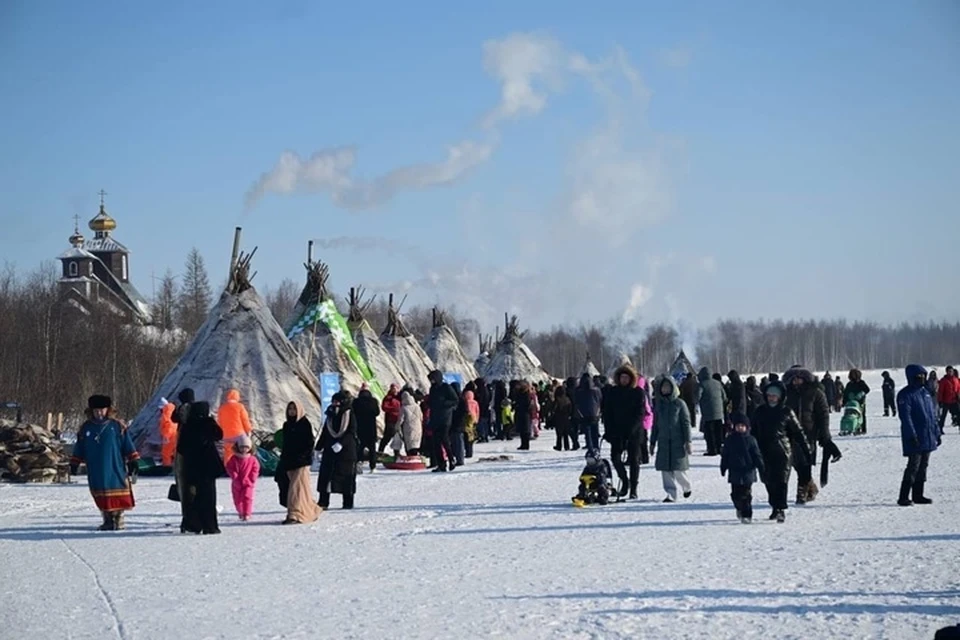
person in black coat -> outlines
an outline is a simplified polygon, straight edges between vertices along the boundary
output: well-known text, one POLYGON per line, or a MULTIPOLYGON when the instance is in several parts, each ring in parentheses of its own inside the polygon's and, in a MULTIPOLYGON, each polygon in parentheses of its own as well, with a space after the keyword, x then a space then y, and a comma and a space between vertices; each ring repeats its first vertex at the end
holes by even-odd
POLYGON ((480 417, 477 425, 478 437, 478 442, 483 443, 489 442, 491 432, 493 408, 493 396, 491 388, 487 384, 485 379, 481 377, 475 381, 476 390, 475 397, 480 410, 480 417))
POLYGON ((579 437, 581 425, 578 416, 578 412, 575 406, 575 397, 577 386, 577 379, 574 377, 569 377, 563 382, 567 397, 571 403, 571 419, 569 433, 571 440, 571 450, 575 451, 580 449, 579 437))
POLYGON ((343 494, 343 509, 353 509, 356 490, 356 464, 358 459, 357 419, 353 407, 353 399, 347 391, 339 391, 334 397, 326 412, 326 419, 316 447, 322 454, 318 478, 319 506, 326 510, 329 506, 331 493, 343 494))
POLYGON ((762 476, 768 495, 768 502, 772 509, 770 519, 783 523, 787 507, 788 485, 791 473, 792 463, 794 458, 804 464, 811 458, 810 448, 805 434, 795 414, 784 402, 787 392, 782 382, 776 381, 767 385, 765 404, 757 408, 752 419, 752 430, 764 459, 765 472, 762 476))
POLYGON ((532 411, 531 388, 529 383, 525 381, 518 381, 511 398, 513 403, 514 413, 514 422, 515 428, 522 441, 517 450, 529 450, 532 433, 532 411))
POLYGON ((224 438, 222 430, 210 413, 209 402, 195 402, 190 405, 189 416, 181 426, 178 438, 177 453, 182 458, 181 473, 183 484, 180 495, 183 514, 180 533, 220 534, 217 516, 216 479, 226 474, 216 445, 224 438))
POLYGON ((360 445, 359 461, 368 460, 371 472, 376 466, 378 449, 377 444, 378 439, 377 430, 377 419, 381 412, 380 404, 364 383, 357 398, 353 403, 353 409, 356 416, 358 437, 360 445))
POLYGON ((550 419, 550 427, 554 429, 556 434, 556 444, 553 450, 560 451, 566 451, 570 449, 570 435, 572 415, 572 404, 568 396, 564 386, 558 386, 554 392, 553 410, 550 419))
POLYGON ((611 459, 621 482, 620 496, 626 496, 629 490, 629 499, 636 499, 640 465, 641 452, 646 443, 647 434, 643 424, 647 409, 645 391, 637 386, 638 374, 632 367, 625 365, 617 369, 614 375, 616 386, 609 387, 604 398, 603 412, 605 429, 604 437, 611 445, 611 459), (623 458, 625 451, 629 468, 629 479, 623 458))
POLYGON ((588 373, 583 373, 573 398, 575 415, 585 438, 585 445, 587 449, 600 450, 600 434, 599 430, 603 401, 602 391, 595 384, 588 373))
POLYGON ((846 404, 852 400, 860 398, 861 412, 862 417, 860 429, 854 433, 858 435, 866 434, 867 426, 866 397, 870 392, 870 388, 862 377, 862 372, 858 369, 854 368, 849 371, 848 378, 848 382, 842 394, 842 404, 846 404))
POLYGON ((752 486, 757 480, 757 472, 764 473, 764 462, 757 441, 750 433, 750 420, 743 413, 735 413, 730 416, 733 430, 724 441, 722 447, 720 467, 721 475, 726 475, 729 471, 728 480, 731 485, 731 497, 738 517, 742 523, 747 524, 752 521, 752 486))
MULTIPOLYGON (((429 412, 429 424, 433 434, 433 445, 434 451, 433 460, 436 464, 435 472, 444 472, 448 470, 447 464, 454 462, 454 455, 452 450, 450 437, 454 414, 459 402, 459 398, 451 385, 443 381, 443 375, 438 369, 428 374, 431 387, 428 398, 429 412)), ((456 464, 451 464, 451 470, 456 464)))
POLYGON ((728 379, 727 394, 730 405, 730 414, 741 414, 746 415, 748 414, 746 393, 745 386, 737 371, 731 370, 728 374, 728 379))
POLYGON ((810 448, 810 456, 806 459, 794 456, 794 466, 798 474, 797 504, 803 504, 814 500, 820 490, 812 478, 812 469, 816 462, 818 444, 824 448, 825 455, 831 455, 836 462, 841 458, 840 451, 833 442, 829 431, 830 415, 825 395, 818 387, 816 379, 810 371, 800 366, 795 366, 785 372, 783 379, 787 389, 785 403, 796 415, 810 448))
POLYGON ((828 407, 831 412, 835 410, 837 389, 834 380, 829 371, 827 371, 821 380, 828 405, 828 407))
POLYGON ((744 386, 746 396, 747 408, 747 417, 752 419, 756 409, 764 404, 764 397, 757 384, 756 377, 751 375, 747 379, 744 386))
POLYGON ((897 417, 896 388, 895 383, 887 370, 882 372, 883 379, 882 386, 882 390, 884 406, 884 417, 889 417, 891 410, 893 417, 897 417))

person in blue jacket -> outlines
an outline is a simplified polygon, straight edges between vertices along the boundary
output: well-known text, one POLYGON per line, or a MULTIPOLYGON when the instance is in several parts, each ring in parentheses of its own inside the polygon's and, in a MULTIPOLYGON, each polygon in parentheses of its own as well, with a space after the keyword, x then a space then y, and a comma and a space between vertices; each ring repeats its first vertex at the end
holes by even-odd
POLYGON ((898 504, 902 506, 910 506, 914 504, 931 504, 932 500, 924 495, 924 491, 930 454, 937 449, 941 442, 933 400, 925 385, 927 381, 927 372, 922 366, 913 364, 906 367, 907 386, 897 394, 897 403, 901 425, 901 435, 903 455, 908 459, 901 483, 898 504))

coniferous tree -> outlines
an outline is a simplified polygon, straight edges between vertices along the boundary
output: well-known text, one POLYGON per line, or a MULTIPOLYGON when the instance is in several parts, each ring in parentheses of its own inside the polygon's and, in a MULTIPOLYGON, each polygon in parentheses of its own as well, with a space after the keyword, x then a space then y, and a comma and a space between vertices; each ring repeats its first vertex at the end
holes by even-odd
POLYGON ((213 296, 203 257, 197 249, 192 248, 187 258, 179 295, 178 312, 178 318, 181 328, 191 335, 197 331, 205 320, 209 312, 213 296))

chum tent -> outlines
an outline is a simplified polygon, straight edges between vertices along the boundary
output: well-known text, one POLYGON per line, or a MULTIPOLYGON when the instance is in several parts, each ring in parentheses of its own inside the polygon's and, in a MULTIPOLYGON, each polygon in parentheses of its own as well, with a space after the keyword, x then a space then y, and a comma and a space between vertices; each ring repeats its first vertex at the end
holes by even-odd
POLYGON ((434 308, 433 313, 433 327, 422 346, 427 356, 441 372, 459 374, 465 382, 473 381, 478 377, 476 368, 466 356, 455 334, 446 322, 445 314, 434 308))
POLYGON ((255 251, 249 255, 238 254, 239 234, 238 230, 229 284, 186 350, 174 367, 168 372, 146 404, 134 418, 128 428, 143 457, 159 457, 161 445, 159 427, 161 397, 176 403, 179 392, 187 387, 193 389, 197 401, 209 402, 214 413, 228 390, 237 389, 248 412, 254 432, 263 436, 272 434, 284 424, 287 403, 298 400, 313 423, 321 424, 321 395, 316 377, 296 352, 268 307, 250 283, 249 265, 255 251))
POLYGON ((407 380, 394 359, 385 348, 381 342, 377 333, 366 320, 364 316, 366 310, 373 301, 373 297, 368 301, 364 302, 365 293, 363 288, 351 288, 348 300, 350 307, 347 321, 354 341, 358 349, 374 376, 380 382, 380 387, 386 391, 390 385, 395 384, 401 388, 407 384, 407 380))
POLYGON ((380 336, 380 340, 386 350, 392 357, 408 382, 413 388, 425 391, 429 389, 430 385, 428 379, 430 372, 436 369, 435 365, 403 323, 399 308, 394 307, 392 294, 389 298, 387 324, 380 336))
POLYGON ((355 398, 364 382, 369 385, 372 393, 382 400, 384 393, 357 347, 350 332, 345 319, 341 316, 328 292, 329 268, 322 262, 309 260, 306 264, 307 281, 290 318, 285 327, 287 337, 298 353, 318 378, 325 373, 335 373, 340 375, 340 388, 349 391, 355 398))
POLYGON ((514 380, 524 380, 536 384, 543 382, 549 383, 552 379, 548 373, 544 370, 540 361, 523 341, 523 335, 519 329, 517 316, 505 317, 505 333, 496 346, 484 375, 488 381, 501 380, 507 382, 514 380))

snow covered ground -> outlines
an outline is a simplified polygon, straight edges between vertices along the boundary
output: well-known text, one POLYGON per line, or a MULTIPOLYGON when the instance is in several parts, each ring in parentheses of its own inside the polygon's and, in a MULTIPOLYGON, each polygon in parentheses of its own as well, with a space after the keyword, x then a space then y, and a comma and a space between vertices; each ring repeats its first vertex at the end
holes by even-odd
POLYGON ((960 435, 952 427, 931 462, 928 490, 933 506, 895 507, 902 466, 897 420, 882 418, 879 374, 869 374, 869 435, 838 440, 845 458, 831 468, 831 481, 814 504, 789 509, 786 524, 768 523, 765 490, 755 486, 756 524, 738 523, 716 458, 703 458, 703 439, 696 440, 691 500, 663 505, 659 476, 648 466, 641 473, 641 501, 578 510, 570 506, 582 460, 579 454, 552 452, 551 432, 545 432, 529 452, 514 451, 517 442, 479 446, 477 456, 508 452, 512 462, 472 463, 449 474, 380 471, 360 477, 357 510, 341 511, 339 501, 312 526, 284 527, 272 479, 261 479, 254 522, 236 522, 226 479, 219 484, 223 536, 180 536, 177 505, 165 500, 169 479, 142 479, 135 488, 139 506, 129 514, 127 532, 95 533, 99 519, 83 481, 73 486, 0 485, 0 556, 4 596, 0 612, 0 638, 447 638, 470 637, 541 638, 932 638, 935 628, 960 622, 960 487, 960 435))

